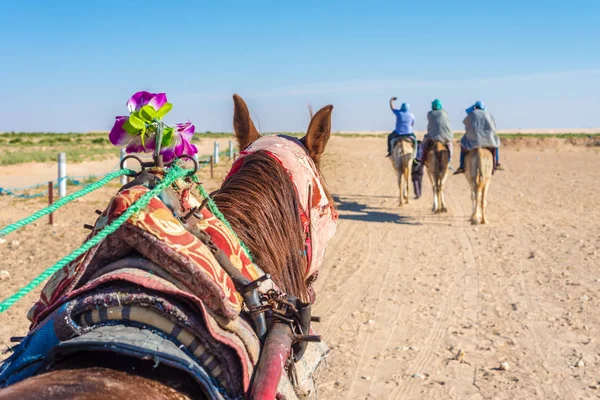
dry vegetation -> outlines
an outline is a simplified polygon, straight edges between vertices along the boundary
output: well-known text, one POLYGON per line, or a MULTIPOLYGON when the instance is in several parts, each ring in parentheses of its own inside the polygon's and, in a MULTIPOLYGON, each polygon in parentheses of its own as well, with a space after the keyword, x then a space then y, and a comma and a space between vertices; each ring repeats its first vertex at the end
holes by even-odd
MULTIPOLYGON (((56 152, 66 152, 70 163, 77 163, 85 161, 102 160, 114 158, 118 155, 118 150, 109 142, 107 132, 81 133, 16 133, 12 132, 0 134, 0 165, 9 165, 33 162, 53 162, 56 158, 56 152)), ((518 141, 525 138, 529 140, 533 138, 540 139, 567 139, 575 144, 590 143, 597 145, 600 141, 600 134, 594 133, 538 133, 534 134, 514 133, 501 134, 500 137, 507 142, 518 141)), ((203 140, 210 139, 233 139, 232 133, 205 132, 196 134, 193 139, 193 143, 198 144, 203 140)), ((385 137, 388 133, 344 133, 340 132, 332 135, 342 137, 385 137)), ((304 134, 298 133, 285 132, 285 134, 299 137, 304 134)), ((457 133, 456 138, 460 137, 457 133)))
MULTIPOLYGON (((56 160, 56 152, 66 152, 70 163, 114 158, 120 152, 110 143, 106 132, 80 134, 80 133, 13 133, 0 134, 0 165, 8 165, 32 162, 50 162, 56 160)), ((207 133, 195 135, 193 142, 198 144, 202 139, 213 138, 221 138, 232 135, 207 132, 207 133)))

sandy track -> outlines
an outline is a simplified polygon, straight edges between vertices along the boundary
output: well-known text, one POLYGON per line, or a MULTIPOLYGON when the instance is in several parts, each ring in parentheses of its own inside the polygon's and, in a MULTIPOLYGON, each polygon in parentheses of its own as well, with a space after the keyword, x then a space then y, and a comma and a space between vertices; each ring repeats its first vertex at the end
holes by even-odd
MULTIPOLYGON (((384 140, 377 138, 332 138, 323 170, 341 211, 339 229, 330 246, 318 281, 315 314, 323 318, 317 328, 333 350, 317 381, 321 399, 563 399, 600 398, 600 317, 597 311, 600 297, 600 214, 594 192, 600 173, 600 154, 591 148, 565 146, 544 151, 537 149, 505 149, 502 155, 509 170, 495 174, 490 191, 488 226, 472 227, 468 222, 471 205, 465 176, 450 177, 447 186, 448 215, 432 215, 430 186, 425 176, 424 198, 399 209, 394 173, 384 154, 384 140), (461 348, 465 354, 463 363, 452 359, 461 348), (509 361, 510 370, 497 370, 501 361, 509 361), (584 367, 573 367, 581 357, 584 367)), ((93 209, 103 207, 114 188, 108 188, 58 213, 59 224, 51 229, 42 222, 8 238, 20 240, 19 248, 11 251, 5 243, 0 249, 0 269, 10 269, 12 279, 0 282, 0 296, 5 297, 76 246, 83 238, 82 224, 93 221, 93 209)), ((6 346, 11 335, 22 335, 26 330, 25 312, 36 296, 32 294, 7 313, 0 315, 0 337, 6 346)), ((36 200, 23 201, 0 198, 0 225, 5 225, 43 204, 36 200)), ((209 188, 217 186, 219 179, 206 182, 209 188)), ((216 175, 223 176, 227 167, 221 165, 216 175)))
POLYGON ((330 399, 482 399, 510 399, 525 398, 556 399, 595 398, 600 395, 599 373, 600 347, 597 340, 600 323, 597 313, 600 278, 598 255, 600 237, 599 214, 591 191, 600 175, 598 152, 580 147, 566 147, 549 151, 505 149, 503 155, 510 170, 495 174, 490 191, 489 214, 492 225, 473 227, 467 222, 471 207, 465 176, 450 177, 447 185, 448 215, 437 216, 430 213, 432 197, 426 177, 424 198, 399 209, 394 174, 388 160, 382 157, 383 140, 361 139, 348 146, 331 147, 324 172, 337 198, 341 216, 339 230, 332 242, 318 286, 316 312, 324 318, 320 330, 333 349, 327 366, 318 379, 321 398, 330 399), (465 352, 464 363, 452 359, 461 348, 465 352), (510 363, 509 371, 497 370, 502 360, 510 363), (585 368, 573 367, 582 356, 585 368))

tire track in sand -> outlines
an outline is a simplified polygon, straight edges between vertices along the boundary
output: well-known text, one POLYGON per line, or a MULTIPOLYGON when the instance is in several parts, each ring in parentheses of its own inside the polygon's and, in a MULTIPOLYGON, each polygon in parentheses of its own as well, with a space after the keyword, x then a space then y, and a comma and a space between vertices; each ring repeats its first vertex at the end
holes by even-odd
MULTIPOLYGON (((359 361, 354 368, 353 378, 348 392, 353 393, 353 389, 358 380, 358 375, 363 366, 366 351, 370 340, 373 336, 368 331, 361 346, 359 361)), ((377 315, 378 307, 381 300, 381 294, 390 271, 392 264, 392 258, 388 262, 383 265, 382 271, 377 271, 384 273, 372 274, 372 276, 381 278, 378 281, 379 290, 377 294, 375 307, 373 308, 375 315, 377 315)), ((363 292, 365 295, 360 300, 368 296, 369 291, 377 279, 372 279, 368 284, 363 292)), ((385 255, 383 253, 379 253, 376 258, 376 265, 379 259, 385 255)), ((386 236, 386 241, 391 236, 391 232, 388 232, 386 236)), ((381 321, 377 316, 375 321, 381 321)))
MULTIPOLYGON (((336 255, 338 261, 332 261, 327 258, 328 264, 339 264, 343 258, 352 259, 363 249, 360 245, 361 237, 355 234, 362 225, 357 221, 344 220, 345 210, 340 210, 340 218, 343 222, 340 221, 334 240, 329 246, 327 250, 327 255, 336 255), (345 251, 349 246, 351 253, 345 251), (340 233, 342 235, 340 240, 340 233), (343 241, 338 243, 339 240, 343 241), (337 254, 343 254, 340 256, 337 254)), ((334 272, 334 268, 324 268, 319 277, 320 281, 327 284, 330 279, 338 280, 340 276, 331 277, 334 272)), ((375 169, 368 170, 370 175, 366 178, 360 177, 353 178, 364 179, 371 181, 376 174, 381 181, 381 173, 375 169)), ((338 265, 335 272, 339 274, 345 270, 344 265, 338 265)), ((323 298, 329 300, 331 297, 331 291, 326 291, 323 298)), ((341 205, 343 208, 343 201, 340 195, 332 195, 340 199, 341 205)), ((345 181, 346 179, 340 177, 340 180, 345 181)), ((327 301, 320 301, 323 303, 327 303, 327 301)), ((347 169, 341 168, 345 171, 347 169)))
MULTIPOLYGON (((353 384, 350 388, 350 393, 354 393, 353 391, 359 370, 363 367, 364 356, 365 350, 369 345, 371 341, 377 341, 378 337, 383 333, 385 338, 382 346, 379 346, 378 350, 385 352, 389 349, 391 341, 397 338, 395 333, 400 320, 405 316, 406 306, 400 301, 400 306, 391 319, 387 309, 380 307, 380 303, 384 297, 384 293, 391 292, 390 286, 396 284, 395 279, 389 279, 389 276, 394 266, 398 265, 401 257, 400 247, 393 247, 394 251, 388 261, 383 275, 382 282, 377 293, 376 301, 373 308, 375 313, 374 317, 376 322, 385 321, 386 324, 391 324, 392 329, 380 329, 366 336, 364 343, 359 364, 357 366, 353 384)), ((372 395, 373 383, 381 385, 383 379, 379 379, 381 370, 382 357, 379 357, 377 363, 373 369, 373 377, 367 386, 365 395, 372 395)))
MULTIPOLYGON (((456 259, 456 255, 448 248, 446 253, 454 259, 452 263, 454 277, 446 292, 439 314, 429 336, 425 341, 425 345, 421 347, 416 359, 404 372, 405 379, 394 389, 388 397, 388 399, 411 399, 410 394, 414 388, 421 385, 422 381, 418 379, 411 378, 413 374, 421 373, 429 367, 434 356, 433 352, 441 342, 445 335, 450 315, 458 303, 459 293, 464 281, 464 271, 460 266, 456 259)), ((448 247, 447 242, 441 241, 437 243, 444 243, 444 247, 448 247)), ((444 218, 450 221, 449 216, 444 218)))
MULTIPOLYGON (((374 235, 380 236, 381 230, 375 231, 373 222, 347 219, 343 221, 344 225, 351 226, 352 237, 348 241, 353 243, 351 255, 345 254, 344 258, 352 260, 349 264, 337 267, 338 275, 335 275, 330 271, 324 284, 328 284, 331 279, 335 278, 336 282, 343 278, 343 283, 339 284, 334 291, 328 291, 316 308, 316 312, 327 316, 334 310, 336 311, 323 327, 320 332, 325 336, 333 334, 333 330, 338 328, 343 322, 347 320, 351 313, 357 310, 359 305, 360 294, 365 292, 372 284, 378 272, 370 269, 373 265, 378 265, 377 260, 372 260, 374 235), (320 305, 328 304, 327 309, 321 309, 320 305), (345 276, 340 276, 349 270, 349 274, 345 276), (360 235, 354 234, 357 230, 362 233, 360 235)), ((366 179, 375 187, 372 191, 377 192, 384 187, 384 177, 381 168, 374 168, 360 171, 368 171, 368 177, 357 176, 356 179, 366 179)), ((386 238, 391 234, 388 230, 386 238)), ((382 254, 377 254, 378 259, 382 254)), ((379 269, 384 269, 383 265, 379 269)), ((378 237, 379 241, 383 240, 378 237)))
MULTIPOLYGON (((461 230, 465 233, 457 236, 464 250, 465 262, 476 267, 478 271, 482 267, 481 263, 483 259, 481 255, 474 245, 472 234, 466 226, 461 230)), ((542 385, 535 379, 531 381, 537 393, 544 393, 542 399, 548 399, 552 398, 561 399, 574 399, 573 394, 567 389, 567 393, 554 385, 550 386, 542 385)), ((491 299, 503 299, 506 304, 517 304, 518 298, 512 290, 500 287, 492 282, 485 282, 487 290, 491 292, 491 299)), ((528 339, 527 335, 519 340, 527 343, 529 348, 534 348, 537 355, 537 359, 547 359, 540 347, 540 343, 549 343, 548 339, 534 327, 532 330, 533 340, 528 339)), ((530 297, 529 292, 525 287, 522 279, 519 279, 519 285, 523 293, 525 293, 530 309, 537 310, 530 297)), ((453 197, 453 208, 465 215, 465 222, 471 213, 466 214, 458 201, 453 197)), ((535 370, 535 367, 526 357, 521 361, 529 370, 529 372, 535 370)), ((477 306, 478 313, 481 309, 479 302, 480 294, 478 288, 477 293, 477 306)), ((475 340, 480 340, 478 331, 475 340)), ((478 282, 479 287, 479 273, 477 271, 478 282)), ((491 254, 488 256, 492 257, 495 255, 491 254)), ((473 372, 477 375, 477 370, 473 372)))
MULTIPOLYGON (((537 366, 541 366, 547 373, 549 372, 543 364, 540 365, 536 364, 536 360, 540 360, 549 361, 545 351, 540 347, 540 343, 549 343, 551 342, 545 334, 534 324, 533 329, 530 330, 531 334, 522 336, 519 341, 526 344, 528 348, 533 348, 536 356, 535 358, 527 357, 522 358, 521 362, 526 369, 526 372, 533 374, 537 366)), ((542 384, 535 378, 530 381, 537 393, 542 393, 544 397, 538 397, 541 399, 574 399, 575 397, 569 387, 565 387, 564 383, 559 386, 542 384)), ((510 304, 517 304, 519 299, 514 290, 507 286, 500 287, 492 282, 485 282, 487 290, 491 293, 491 298, 496 300, 495 305, 502 306, 497 301, 503 298, 503 303, 510 304)), ((479 268, 483 268, 482 263, 483 257, 475 247, 473 235, 467 228, 463 228, 465 235, 460 235, 461 243, 464 248, 468 248, 469 259, 479 268)), ((529 309, 534 313, 539 315, 539 310, 531 298, 530 292, 523 283, 524 279, 517 279, 521 292, 525 294, 529 309)), ((512 264, 507 267, 500 266, 501 270, 509 274, 514 273, 512 264)), ((454 207, 464 213, 460 203, 455 199, 453 199, 454 207)), ((485 256, 494 259, 495 254, 493 249, 485 256)), ((535 223, 530 217, 524 214, 521 218, 530 220, 530 222, 535 223)), ((465 216, 465 220, 470 216, 470 212, 465 216)), ((486 239, 486 243, 491 242, 486 239)), ((477 309, 482 309, 479 305, 477 309)))

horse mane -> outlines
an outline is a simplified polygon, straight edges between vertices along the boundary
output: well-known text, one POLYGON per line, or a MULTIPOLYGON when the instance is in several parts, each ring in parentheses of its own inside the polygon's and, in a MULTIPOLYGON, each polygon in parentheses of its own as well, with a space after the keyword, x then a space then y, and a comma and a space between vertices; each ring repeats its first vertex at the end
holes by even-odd
POLYGON ((307 286, 304 277, 308 259, 304 256, 305 238, 299 210, 299 205, 295 188, 286 170, 272 157, 264 151, 257 151, 244 157, 243 165, 238 172, 227 179, 213 197, 215 202, 230 223, 233 229, 250 250, 257 265, 265 272, 271 274, 273 281, 285 292, 306 301, 308 300, 307 286))

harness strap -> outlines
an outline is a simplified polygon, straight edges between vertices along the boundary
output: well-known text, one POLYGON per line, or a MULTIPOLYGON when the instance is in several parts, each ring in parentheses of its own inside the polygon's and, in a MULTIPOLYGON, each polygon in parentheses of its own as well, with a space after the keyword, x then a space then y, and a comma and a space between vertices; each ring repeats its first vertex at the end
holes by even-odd
MULTIPOLYGON (((249 316, 253 323, 254 331, 262 343, 267 336, 267 325, 264 312, 260 311, 263 307, 258 288, 261 281, 266 280, 270 280, 270 276, 267 274, 252 282, 242 274, 231 262, 227 256, 213 241, 210 235, 197 227, 197 223, 201 220, 201 216, 197 211, 188 213, 192 216, 184 221, 184 225, 188 231, 198 238, 201 242, 207 246, 217 261, 223 269, 230 277, 234 283, 236 289, 242 296, 246 305, 249 310, 249 316)), ((312 318, 311 313, 311 304, 314 300, 314 290, 309 290, 309 295, 312 301, 308 303, 302 303, 297 299, 290 296, 284 296, 294 303, 296 307, 298 327, 302 335, 306 335, 310 330, 311 322, 312 318)), ((304 340, 294 341, 293 348, 294 359, 296 362, 300 360, 306 350, 308 342, 304 340)), ((307 284, 312 288, 312 284, 316 279, 318 271, 307 279, 307 284)), ((307 241, 310 243, 310 223, 308 225, 307 241)), ((311 192, 311 188, 309 184, 309 197, 311 192)), ((202 204, 200 210, 204 207, 202 204)))
MULTIPOLYGON (((231 278, 237 290, 242 296, 247 307, 251 310, 262 305, 258 291, 258 285, 253 283, 240 272, 231 262, 229 258, 223 251, 214 244, 210 235, 202 231, 195 226, 191 226, 186 229, 200 240, 208 247, 219 264, 231 278)), ((255 332, 261 342, 265 339, 267 332, 267 327, 264 313, 251 313, 250 317, 252 321, 255 332)), ((259 282, 266 279, 270 279, 270 275, 267 274, 257 280, 259 282)))

